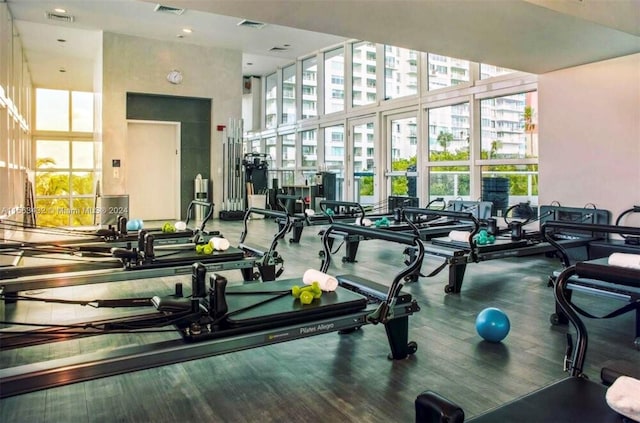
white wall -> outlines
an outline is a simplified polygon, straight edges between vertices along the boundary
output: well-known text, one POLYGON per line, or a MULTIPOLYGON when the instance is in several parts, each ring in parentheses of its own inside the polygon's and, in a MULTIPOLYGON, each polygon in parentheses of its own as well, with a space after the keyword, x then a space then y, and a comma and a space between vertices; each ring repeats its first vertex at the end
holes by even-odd
POLYGON ((640 54, 637 54, 540 75, 538 79, 539 103, 539 131, 540 141, 539 170, 540 204, 548 204, 555 200, 566 206, 582 207, 587 203, 594 203, 600 208, 611 210, 614 219, 623 211, 634 205, 640 205, 640 54))
MULTIPOLYGON (((178 42, 166 42, 105 32, 103 39, 102 140, 103 193, 111 195, 126 194, 125 170, 121 169, 119 178, 115 180, 111 167, 111 159, 120 159, 123 167, 127 166, 126 149, 126 93, 130 92, 208 98, 212 98, 211 168, 213 183, 213 203, 222 205, 222 132, 216 131, 216 125, 227 125, 229 118, 239 119, 241 115, 242 87, 241 51, 190 45, 178 42), (174 85, 167 82, 166 75, 171 69, 180 69, 185 77, 181 85, 174 85)), ((149 159, 154 159, 151 153, 149 159)))

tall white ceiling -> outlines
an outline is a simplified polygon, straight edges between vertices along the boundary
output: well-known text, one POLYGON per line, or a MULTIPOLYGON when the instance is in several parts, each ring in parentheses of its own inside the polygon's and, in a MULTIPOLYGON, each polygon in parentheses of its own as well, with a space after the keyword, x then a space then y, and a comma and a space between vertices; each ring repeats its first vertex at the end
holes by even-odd
POLYGON ((488 63, 534 73, 540 73, 640 52, 640 0, 163 0, 163 5, 185 8, 186 12, 179 16, 154 11, 157 1, 119 0, 7 0, 24 46, 35 84, 72 89, 91 89, 94 57, 99 48, 101 30, 173 42, 192 43, 241 50, 243 54, 243 74, 262 75, 311 52, 350 39, 362 39, 488 63), (60 23, 45 19, 45 13, 56 7, 64 8, 75 17, 74 23, 60 23), (261 30, 238 27, 237 23, 244 18, 269 23, 261 30), (178 37, 184 27, 193 28, 193 33, 178 37), (286 47, 286 51, 270 52, 271 47, 286 47))

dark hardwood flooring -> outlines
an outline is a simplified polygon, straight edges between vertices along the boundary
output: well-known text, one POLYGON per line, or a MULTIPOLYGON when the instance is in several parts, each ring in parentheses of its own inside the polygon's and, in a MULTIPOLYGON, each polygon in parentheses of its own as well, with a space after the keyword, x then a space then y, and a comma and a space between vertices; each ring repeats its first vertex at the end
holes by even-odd
MULTIPOLYGON (((422 310, 410 317, 410 339, 419 343, 417 353, 404 361, 388 361, 389 350, 383 326, 369 325, 354 333, 342 335, 334 333, 172 365, 89 381, 0 400, 0 421, 7 422, 339 422, 413 422, 415 395, 430 388, 458 402, 471 417, 566 376, 562 369, 567 327, 549 325, 549 316, 554 310, 552 289, 546 285, 549 274, 560 267, 558 260, 537 256, 469 264, 461 294, 444 294, 447 271, 404 287, 417 299, 422 310), (489 305, 502 308, 511 320, 511 331, 503 343, 493 344, 482 341, 475 331, 475 316, 489 305)), ((590 336, 586 374, 598 380, 600 367, 609 359, 623 359, 640 368, 640 353, 633 348, 634 316, 630 313, 610 320, 586 320, 590 336)), ((143 335, 125 334, 100 336, 0 352, 0 366, 5 367, 88 352, 176 337, 169 332, 143 335)), ((370 240, 360 244, 357 263, 341 263, 344 248, 335 256, 329 274, 353 273, 387 285, 403 265, 403 246, 370 240)), ((53 289, 30 294, 49 297, 88 299, 170 293, 176 280, 189 284, 188 276, 53 289)), ((22 302, 6 305, 8 318, 15 321, 56 322, 82 321, 113 315, 114 311, 77 306, 22 302)), ((277 247, 286 262, 283 277, 300 277, 307 268, 320 268, 318 227, 306 227, 300 245, 281 241, 277 247)), ((277 225, 269 220, 250 221, 249 242, 266 246, 277 225)), ((623 303, 601 298, 575 295, 584 305, 602 314, 623 303)), ((237 244, 242 223, 215 221, 211 226, 237 244)), ((428 273, 440 263, 439 259, 427 257, 422 272, 428 273)), ((240 271, 224 272, 230 281, 242 281, 240 271)))

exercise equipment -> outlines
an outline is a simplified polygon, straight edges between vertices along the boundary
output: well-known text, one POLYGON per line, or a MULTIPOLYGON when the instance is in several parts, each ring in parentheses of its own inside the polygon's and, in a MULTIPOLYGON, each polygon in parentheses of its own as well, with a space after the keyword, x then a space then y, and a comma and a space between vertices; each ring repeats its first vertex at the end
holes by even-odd
POLYGON ((299 299, 302 304, 310 304, 315 299, 321 298, 322 294, 322 290, 317 282, 314 281, 311 285, 307 285, 302 287, 295 285, 292 287, 291 292, 292 296, 296 299, 299 299))
POLYGON ((242 170, 243 150, 243 120, 230 118, 225 131, 225 138, 223 142, 223 178, 222 182, 224 199, 223 208, 219 213, 220 220, 242 220, 246 207, 246 195, 245 174, 242 170))
POLYGON ((247 244, 249 231, 248 222, 250 213, 257 213, 276 218, 287 218, 286 214, 270 210, 248 209, 244 218, 244 225, 238 245, 222 251, 214 250, 208 242, 171 244, 159 245, 155 242, 155 234, 139 231, 137 244, 111 248, 107 256, 93 257, 69 256, 69 250, 44 251, 37 249, 29 252, 35 254, 39 254, 54 264, 39 264, 10 267, 0 267, 0 293, 6 298, 11 297, 22 291, 120 281, 139 278, 150 278, 183 274, 190 272, 192 264, 197 261, 202 263, 210 271, 240 270, 245 281, 257 280, 272 281, 281 275, 284 269, 284 261, 277 251, 277 243, 283 232, 277 232, 273 237, 268 247, 247 244), (202 246, 199 254, 196 249, 196 244, 202 246), (211 248, 210 253, 205 254, 205 248, 211 248))
MULTIPOLYGON (((305 210, 301 215, 296 213, 296 203, 302 202, 302 196, 296 195, 277 194, 277 202, 280 208, 288 212, 292 221, 291 231, 293 235, 289 242, 298 244, 305 226, 326 225, 336 222, 347 223, 352 223, 359 219, 366 226, 372 226, 377 219, 386 217, 388 221, 400 222, 400 211, 403 207, 418 206, 419 199, 415 197, 389 196, 387 201, 373 206, 374 209, 386 206, 388 208, 383 212, 371 212, 360 204, 355 202, 340 201, 332 198, 325 198, 317 203, 316 207, 320 209, 320 213, 312 209, 305 210)), ((443 200, 438 198, 429 204, 443 200)))
POLYGON ((165 222, 162 227, 162 232, 165 233, 173 233, 177 230, 176 229, 175 225, 169 222, 165 222))
MULTIPOLYGON (((588 341, 587 328, 580 316, 590 317, 565 294, 570 291, 569 284, 576 279, 636 287, 640 284, 640 270, 612 266, 600 259, 579 262, 564 269, 557 278, 554 285, 554 297, 576 333, 576 344, 574 346, 572 333, 567 333, 567 348, 564 360, 564 370, 569 373, 569 377, 552 384, 469 420, 476 423, 495 422, 518 422, 527 423, 550 422, 629 422, 626 418, 608 405, 606 399, 608 386, 624 375, 612 369, 602 369, 601 376, 603 383, 598 383, 583 373, 588 341)), ((416 423, 461 423, 465 421, 464 411, 459 405, 433 391, 425 391, 418 395, 415 401, 416 423)), ((640 235, 640 229, 627 227, 629 234, 640 235)), ((576 227, 575 230, 604 230, 604 228, 592 228, 576 227)), ((556 227, 554 222, 548 222, 546 227, 550 230, 556 227)), ((566 221, 557 224, 567 225, 566 221)))
POLYGON ((500 308, 490 307, 482 310, 476 317, 475 325, 477 333, 486 341, 496 343, 501 342, 508 335, 510 328, 510 322, 508 316, 500 308))
MULTIPOLYGON (((143 222, 137 219, 129 220, 124 216, 118 215, 115 226, 111 225, 107 227, 94 230, 72 230, 46 227, 28 228, 15 222, 4 220, 0 223, 0 229, 7 229, 23 237, 19 240, 17 235, 14 239, 3 239, 0 245, 0 251, 40 248, 44 250, 66 246, 72 246, 78 254, 86 251, 108 253, 112 247, 120 247, 132 242, 136 242, 139 237, 139 230, 126 229, 133 227, 145 226, 143 222)), ((186 222, 176 222, 176 232, 163 232, 163 227, 153 228, 142 228, 148 233, 154 233, 156 244, 178 244, 186 242, 203 242, 213 235, 219 235, 220 231, 204 229, 206 225, 213 216, 215 206, 211 203, 194 200, 189 203, 186 213, 186 222), (203 207, 207 210, 206 215, 198 227, 188 228, 195 205, 203 207)))
MULTIPOLYGON (((640 260, 640 247, 635 247, 635 254, 629 254, 634 251, 632 246, 613 241, 608 245, 603 241, 597 241, 598 248, 590 248, 587 261, 573 263, 565 245, 558 241, 554 236, 558 231, 591 232, 610 234, 625 234, 631 237, 640 237, 640 228, 615 225, 600 225, 574 222, 550 221, 543 224, 543 233, 548 242, 556 248, 561 260, 564 270, 576 266, 589 274, 594 274, 598 277, 589 278, 578 274, 571 277, 566 286, 566 290, 563 294, 571 301, 573 291, 620 300, 627 304, 599 318, 612 318, 630 312, 635 312, 635 333, 633 343, 634 347, 640 350, 640 279, 634 279, 629 275, 635 275, 640 271, 636 265, 640 260), (622 250, 625 254, 621 260, 619 253, 611 252, 617 249, 622 250), (609 272, 618 276, 617 280, 610 276, 609 272), (602 256, 603 253, 612 253, 608 256, 602 256)), ((550 315, 550 322, 554 325, 569 324, 569 318, 560 304, 556 303, 556 311, 550 315)), ((552 283, 558 278, 557 274, 550 278, 552 283)), ((584 314, 588 317, 593 318, 597 317, 590 314, 584 314)))
MULTIPOLYGON (((552 254, 556 253, 556 247, 547 241, 543 235, 541 229, 528 231, 520 224, 513 224, 509 227, 498 229, 495 233, 495 239, 493 243, 488 242, 488 234, 486 244, 480 244, 475 236, 482 227, 477 229, 468 240, 452 239, 448 237, 431 237, 431 244, 426 246, 425 253, 430 256, 442 258, 443 262, 430 273, 428 277, 434 276, 446 268, 448 269, 448 283, 444 286, 445 293, 460 293, 467 264, 472 263, 509 257, 521 257, 542 254, 552 254), (515 237, 514 231, 518 233, 515 237)), ((540 207, 539 217, 529 221, 529 225, 539 221, 540 229, 545 222, 556 220, 571 222, 585 222, 601 224, 608 224, 610 220, 610 211, 601 209, 567 207, 550 205, 540 207)), ((584 229, 573 229, 567 228, 554 232, 553 237, 566 249, 580 250, 581 254, 585 254, 591 242, 605 239, 607 234, 600 232, 594 232, 584 229)), ((447 211, 430 211, 432 214, 455 217, 461 221, 471 222, 475 225, 481 225, 480 221, 468 213, 447 211)), ((411 249, 407 249, 407 255, 411 255, 411 249)))
MULTIPOLYGON (((87 380, 258 347, 336 331, 347 333, 366 325, 383 325, 390 349, 389 359, 403 360, 417 351, 417 344, 408 340, 409 316, 421 309, 410 294, 402 291, 402 281, 407 274, 415 271, 420 262, 421 256, 389 280, 379 283, 352 275, 336 275, 339 285, 335 291, 325 292, 309 304, 292 301, 291 294, 294 285, 301 285, 301 278, 285 279, 262 284, 250 283, 231 285, 219 273, 209 273, 207 288, 207 270, 204 264, 197 262, 192 265, 191 296, 183 296, 181 284, 177 284, 173 294, 166 295, 160 294, 147 298, 93 301, 108 306, 143 306, 153 311, 144 314, 97 322, 87 322, 65 328, 60 327, 39 329, 20 334, 16 331, 2 332, 1 349, 25 348, 33 342, 58 341, 62 339, 116 332, 136 333, 173 327, 180 337, 112 348, 96 353, 87 353, 58 360, 47 361, 0 369, 0 396, 6 397, 87 380)), ((328 227, 327 237, 334 230, 349 231, 368 236, 376 235, 383 241, 399 243, 421 249, 422 242, 414 235, 383 232, 365 233, 371 229, 347 226, 341 227, 328 227)), ((320 271, 325 273, 331 262, 328 256, 323 262, 320 271)))
POLYGON ((338 280, 330 275, 314 269, 308 269, 303 275, 303 281, 305 285, 309 285, 318 284, 321 290, 327 292, 334 291, 338 286, 338 280))
MULTIPOLYGON (((474 235, 478 230, 479 225, 471 212, 454 212, 447 210, 433 210, 429 208, 422 208, 406 207, 401 209, 397 219, 391 219, 385 216, 370 218, 374 223, 372 229, 383 231, 413 233, 420 237, 421 241, 427 241, 435 237, 440 237, 448 234, 453 231, 472 230, 474 235), (380 220, 382 224, 375 225, 380 220), (461 215, 466 219, 460 219, 461 215)), ((330 244, 334 255, 341 247, 333 248, 334 239, 341 241, 341 245, 345 245, 345 255, 342 259, 343 262, 356 262, 356 257, 360 242, 369 239, 358 236, 349 236, 344 234, 337 233, 331 237, 330 244)), ((417 273, 411 276, 411 280, 416 281, 421 274, 417 273)), ((413 254, 413 249, 405 249, 405 253, 413 254)), ((358 203, 345 203, 349 205, 358 203)), ((325 253, 321 250, 320 255, 325 253)), ((324 231, 320 231, 321 236, 324 231)))

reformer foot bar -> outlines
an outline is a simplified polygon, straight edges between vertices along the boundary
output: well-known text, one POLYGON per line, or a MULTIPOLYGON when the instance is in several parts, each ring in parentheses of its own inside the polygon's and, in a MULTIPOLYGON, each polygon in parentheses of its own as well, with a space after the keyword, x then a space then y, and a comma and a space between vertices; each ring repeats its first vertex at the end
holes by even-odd
MULTIPOLYGON (((603 242, 598 242, 598 246, 594 251, 590 251, 589 260, 575 263, 577 269, 575 274, 568 281, 564 295, 570 300, 574 291, 585 293, 591 295, 610 298, 628 303, 604 316, 597 317, 587 313, 583 315, 592 318, 612 318, 626 313, 635 311, 635 331, 633 344, 635 348, 640 350, 640 278, 637 278, 639 271, 635 269, 608 265, 609 255, 615 252, 632 253, 640 256, 640 246, 635 246, 635 251, 631 250, 628 245, 611 242, 608 248, 604 248, 603 242), (610 254, 604 257, 600 255, 604 250, 610 254), (590 278, 586 274, 594 276, 590 278)), ((564 245, 560 244, 553 236, 554 232, 567 230, 598 233, 615 234, 630 236, 640 236, 640 228, 614 225, 599 225, 553 221, 548 221, 543 226, 543 233, 548 242, 557 248, 564 268, 569 268, 572 263, 564 245)), ((557 302, 556 311, 550 317, 550 322, 555 325, 566 324, 570 321, 557 302)))
MULTIPOLYGON (((333 200, 322 200, 319 204, 321 214, 308 215, 304 210, 302 214, 294 213, 294 209, 291 205, 295 205, 295 201, 301 200, 301 196, 279 194, 277 197, 281 207, 289 214, 291 220, 291 224, 289 229, 292 233, 292 238, 288 239, 290 243, 299 243, 305 226, 326 225, 338 222, 345 223, 354 223, 356 219, 365 215, 364 209, 359 203, 333 200), (284 204, 281 200, 285 200, 284 204)), ((277 220, 277 223, 282 226, 282 220, 277 220)))
MULTIPOLYGON (((290 296, 292 285, 303 285, 302 277, 265 283, 246 283, 229 287, 226 279, 215 273, 209 275, 209 288, 205 285, 206 271, 199 262, 193 265, 191 297, 183 297, 176 294, 162 297, 154 297, 149 300, 157 312, 147 319, 156 329, 162 319, 175 326, 178 337, 143 345, 117 347, 108 351, 96 352, 60 359, 0 369, 1 398, 58 386, 247 349, 338 331, 346 333, 369 324, 382 324, 385 328, 391 352, 388 358, 396 360, 405 359, 417 350, 417 343, 408 341, 408 317, 421 309, 410 294, 401 291, 403 278, 417 268, 422 257, 418 254, 419 258, 397 274, 388 287, 353 275, 338 276, 339 285, 335 291, 325 292, 310 304, 303 305, 290 296)), ((134 326, 144 334, 144 320, 134 318, 129 322, 118 319, 111 322, 100 322, 102 333, 121 331, 134 326)), ((421 241, 415 236, 406 234, 382 233, 380 239, 416 247, 422 252, 421 241)), ((365 229, 336 226, 335 230, 352 230, 363 235, 365 229)), ((323 272, 329 267, 330 261, 328 255, 322 265, 323 272)))
MULTIPOLYGON (((425 255, 444 259, 443 263, 428 275, 433 277, 446 267, 448 271, 448 282, 444 289, 445 293, 460 293, 467 265, 471 263, 511 257, 522 257, 555 252, 557 248, 545 240, 540 231, 536 231, 532 234, 526 234, 522 229, 510 232, 517 232, 519 236, 510 235, 505 238, 497 238, 494 244, 479 245, 471 235, 468 242, 453 241, 448 237, 431 239, 431 244, 425 246, 425 255)), ((578 222, 608 223, 610 218, 610 212, 606 210, 555 206, 541 206, 540 219, 541 224, 547 221, 559 219, 565 219, 578 222)), ((606 238, 604 233, 593 233, 582 230, 578 231, 568 231, 556 232, 554 235, 565 249, 587 249, 590 242, 606 238)), ((463 220, 469 220, 467 216, 458 214, 458 212, 447 212, 463 220)), ((407 253, 411 255, 411 250, 407 248, 407 253)), ((436 211, 431 211, 435 213, 443 213, 436 211)))
MULTIPOLYGON (((610 407, 605 399, 607 386, 589 379, 582 373, 586 355, 588 338, 586 326, 579 316, 580 310, 567 295, 570 281, 575 277, 612 283, 638 285, 640 281, 640 270, 612 266, 598 262, 585 261, 577 263, 565 269, 555 281, 554 294, 557 302, 574 328, 577 336, 575 347, 573 345, 571 334, 568 334, 568 347, 564 362, 564 368, 571 376, 469 420, 474 423, 505 422, 533 423, 546 422, 567 422, 596 423, 631 422, 620 414, 610 407)), ((415 401, 416 423, 461 423, 465 421, 464 411, 458 404, 432 391, 426 391, 417 396, 415 401)), ((616 373, 604 368, 601 373, 604 382, 605 375, 616 373)))

